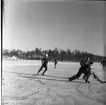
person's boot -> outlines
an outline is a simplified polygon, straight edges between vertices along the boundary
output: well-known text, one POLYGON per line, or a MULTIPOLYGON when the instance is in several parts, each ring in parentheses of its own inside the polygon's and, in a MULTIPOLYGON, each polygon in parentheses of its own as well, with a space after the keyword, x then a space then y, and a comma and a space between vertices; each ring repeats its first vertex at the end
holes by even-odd
POLYGON ((83 80, 85 80, 85 83, 90 83, 90 80, 89 82, 88 77, 87 77, 83 80))
POLYGON ((75 75, 73 76, 68 79, 69 81, 73 81, 73 80, 78 78, 77 75, 75 75))
POLYGON ((39 74, 37 73, 35 74, 33 75, 35 76, 39 74))
POLYGON ((85 81, 85 83, 90 83, 90 81, 85 81))
POLYGON ((72 81, 72 78, 68 78, 68 81, 72 81))
POLYGON ((42 73, 43 76, 46 76, 44 75, 46 74, 42 73))

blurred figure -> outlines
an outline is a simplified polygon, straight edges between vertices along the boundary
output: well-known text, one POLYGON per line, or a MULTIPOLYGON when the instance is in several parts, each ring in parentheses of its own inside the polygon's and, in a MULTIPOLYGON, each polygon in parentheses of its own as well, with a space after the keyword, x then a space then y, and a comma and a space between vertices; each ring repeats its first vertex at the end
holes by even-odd
POLYGON ((44 72, 41 74, 44 75, 47 70, 48 59, 48 55, 46 53, 45 55, 42 59, 42 64, 39 70, 36 75, 38 75, 40 71, 44 68, 45 68, 44 72))
POLYGON ((56 57, 53 61, 54 61, 54 68, 56 68, 57 61, 56 57))
MULTIPOLYGON (((80 66, 79 70, 76 75, 73 76, 69 78, 69 81, 71 81, 75 79, 77 79, 82 75, 80 74, 85 74, 85 78, 87 74, 88 76, 89 71, 88 73, 90 67, 91 61, 90 63, 90 58, 89 57, 85 57, 84 59, 80 61, 81 68, 80 66)), ((89 77, 85 79, 85 82, 88 82, 88 79, 89 77)))
POLYGON ((105 81, 103 81, 100 79, 99 78, 95 73, 94 71, 93 73, 91 66, 92 68, 93 63, 92 60, 89 64, 89 66, 85 72, 84 74, 86 75, 83 76, 83 80, 84 79, 86 83, 90 83, 91 82, 87 80, 90 78, 91 74, 92 75, 94 79, 95 79, 101 83, 105 83, 105 81))
POLYGON ((101 60, 102 70, 106 70, 106 59, 103 59, 101 60))
POLYGON ((102 71, 103 69, 102 74, 106 82, 106 77, 105 79, 106 75, 106 57, 104 57, 101 61, 102 69, 102 71))
POLYGON ((89 57, 85 57, 83 60, 82 59, 80 63, 81 67, 79 69, 78 73, 75 75, 69 78, 69 81, 71 81, 75 79, 77 79, 82 75, 80 74, 84 74, 83 78, 85 81, 85 83, 90 83, 89 78, 91 75, 92 75, 94 79, 95 79, 101 83, 106 83, 106 81, 104 81, 100 80, 96 74, 92 71, 91 72, 92 68, 91 68, 93 64, 93 63, 90 59, 89 57))

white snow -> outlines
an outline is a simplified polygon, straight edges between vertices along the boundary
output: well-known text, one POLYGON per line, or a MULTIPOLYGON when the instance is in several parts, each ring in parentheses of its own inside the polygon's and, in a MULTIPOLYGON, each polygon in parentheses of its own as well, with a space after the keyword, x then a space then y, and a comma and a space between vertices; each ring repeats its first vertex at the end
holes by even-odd
MULTIPOLYGON (((80 79, 79 80, 75 80, 72 82, 68 82, 68 78, 73 75, 76 74, 80 66, 79 63, 67 62, 58 62, 57 67, 58 68, 54 68, 54 65, 51 61, 48 65, 48 70, 45 75, 47 76, 35 76, 32 74, 36 74, 40 67, 41 63, 40 61, 23 60, 11 61, 10 60, 8 61, 4 60, 6 61, 3 61, 3 68, 2 72, 3 76, 2 85, 2 105, 106 105, 106 99, 105 101, 106 93, 106 84, 102 84, 95 80, 91 77, 90 79, 91 83, 90 84, 86 83, 84 83, 84 80, 80 79)), ((94 71, 98 76, 99 78, 104 79, 106 76, 105 76, 101 66, 99 63, 95 63, 92 68, 95 68, 94 71)))

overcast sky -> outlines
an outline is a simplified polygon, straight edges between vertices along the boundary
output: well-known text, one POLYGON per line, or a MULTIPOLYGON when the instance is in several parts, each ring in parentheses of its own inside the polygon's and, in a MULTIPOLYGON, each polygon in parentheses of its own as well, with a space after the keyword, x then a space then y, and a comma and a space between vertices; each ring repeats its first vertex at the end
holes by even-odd
POLYGON ((104 28, 106 24, 104 24, 105 18, 105 6, 103 1, 101 2, 85 1, 71 1, 71 2, 63 0, 56 1, 38 1, 40 2, 33 0, 5 0, 5 6, 4 23, 3 44, 3 48, 11 49, 16 48, 14 49, 29 50, 33 50, 37 47, 44 49, 52 49, 58 47, 56 48, 63 49, 70 49, 72 50, 77 49, 83 51, 87 51, 91 53, 99 55, 103 55, 104 51, 104 41, 103 43, 105 33, 104 28))

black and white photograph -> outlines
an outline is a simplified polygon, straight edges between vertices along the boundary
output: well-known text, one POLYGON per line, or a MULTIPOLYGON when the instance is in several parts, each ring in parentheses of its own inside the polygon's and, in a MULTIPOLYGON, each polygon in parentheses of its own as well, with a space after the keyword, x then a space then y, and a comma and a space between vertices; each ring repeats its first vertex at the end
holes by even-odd
POLYGON ((2 46, 1 57, 2 61, 1 80, 1 104, 4 105, 106 105, 106 1, 72 0, 2 0, 2 46))

